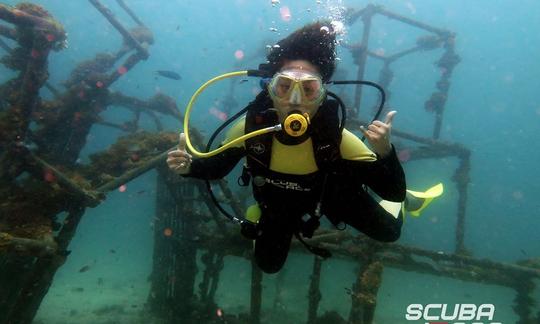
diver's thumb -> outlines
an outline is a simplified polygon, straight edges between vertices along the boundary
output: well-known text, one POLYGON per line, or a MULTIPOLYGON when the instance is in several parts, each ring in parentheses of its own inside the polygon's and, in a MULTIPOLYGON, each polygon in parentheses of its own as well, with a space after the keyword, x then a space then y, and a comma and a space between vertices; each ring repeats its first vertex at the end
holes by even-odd
POLYGON ((186 151, 186 135, 182 132, 181 134, 180 132, 179 139, 178 150, 182 151, 186 151))

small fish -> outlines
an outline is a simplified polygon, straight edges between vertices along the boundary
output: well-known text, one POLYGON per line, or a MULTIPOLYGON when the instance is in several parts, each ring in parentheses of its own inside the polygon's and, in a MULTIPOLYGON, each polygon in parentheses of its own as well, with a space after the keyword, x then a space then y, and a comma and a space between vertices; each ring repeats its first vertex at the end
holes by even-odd
POLYGON ((157 70, 156 73, 161 76, 164 77, 175 80, 180 80, 182 79, 180 75, 177 73, 173 71, 165 70, 157 70))
POLYGON ((180 25, 177 25, 176 30, 177 32, 180 28, 180 25))
POLYGON ((110 249, 110 251, 109 252, 113 254, 117 253, 116 252, 114 249, 110 249))
POLYGON ((88 271, 90 268, 90 266, 88 265, 86 265, 82 267, 79 271, 81 273, 88 271))
POLYGON ((136 192, 138 193, 136 194, 140 195, 146 192, 146 190, 141 190, 136 192))
POLYGON ((241 84, 249 81, 246 79, 242 79, 242 81, 241 79, 239 83, 241 84))
POLYGON ((520 249, 520 252, 525 256, 529 255, 524 251, 526 250, 520 249))

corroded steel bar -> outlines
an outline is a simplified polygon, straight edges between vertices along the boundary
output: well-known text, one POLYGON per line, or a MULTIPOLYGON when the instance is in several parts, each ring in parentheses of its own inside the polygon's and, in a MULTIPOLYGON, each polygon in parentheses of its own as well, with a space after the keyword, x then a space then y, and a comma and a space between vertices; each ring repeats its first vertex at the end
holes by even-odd
POLYGON ((100 3, 99 0, 89 0, 92 5, 110 22, 113 27, 119 31, 119 32, 124 38, 128 42, 135 48, 143 60, 147 59, 149 56, 147 49, 142 46, 131 34, 128 30, 124 28, 122 24, 115 18, 111 11, 100 3))
POLYGON ((0 252, 6 252, 4 251, 14 252, 18 254, 27 254, 38 257, 43 256, 50 256, 54 254, 57 250, 57 244, 54 242, 50 242, 42 240, 31 239, 13 236, 8 233, 0 232, 0 252))
MULTIPOLYGON (((362 18, 364 24, 364 28, 361 42, 357 51, 353 52, 353 55, 357 55, 353 61, 358 65, 357 80, 363 80, 364 78, 366 64, 367 58, 367 51, 369 44, 369 39, 370 33, 373 14, 375 12, 367 12, 362 18)), ((354 105, 355 115, 357 115, 360 109, 361 102, 362 96, 362 86, 357 86, 355 90, 354 105)))
POLYGON ((52 173, 59 184, 65 187, 76 194, 85 199, 86 202, 94 206, 98 204, 100 200, 100 194, 90 191, 84 189, 79 186, 75 183, 68 177, 61 172, 53 166, 48 163, 32 153, 32 152, 28 150, 28 154, 29 158, 33 161, 40 167, 52 173))
POLYGON ((133 68, 136 64, 140 62, 143 58, 140 53, 134 53, 126 59, 126 60, 118 69, 111 73, 108 77, 103 83, 104 83, 104 87, 108 87, 116 81, 123 75, 133 68))
MULTIPOLYGON (((13 40, 16 40, 16 30, 3 25, 0 25, 0 35, 13 40)), ((6 51, 8 51, 7 49, 6 51)))
POLYGON ((322 298, 320 290, 320 281, 322 261, 320 257, 314 256, 313 259, 314 259, 312 272, 310 280, 309 294, 308 317, 307 324, 314 324, 317 316, 317 312, 321 298, 322 298))
POLYGON ((420 46, 416 46, 409 49, 399 52, 387 57, 388 62, 392 62, 407 55, 420 51, 423 48, 420 46))
POLYGON ((41 29, 46 30, 56 36, 60 36, 64 37, 64 31, 60 24, 52 24, 49 20, 29 14, 24 11, 14 8, 8 6, 0 3, 0 19, 11 23, 17 25, 29 25, 37 27, 41 29))
POLYGON ((262 272, 256 264, 255 261, 252 261, 251 288, 250 316, 250 324, 259 324, 260 322, 262 301, 262 280, 263 276, 262 272))
MULTIPOLYGON (((510 276, 519 275, 526 275, 531 277, 540 278, 540 269, 532 268, 508 263, 498 262, 487 259, 480 259, 469 256, 428 250, 394 243, 388 244, 389 243, 371 242, 382 247, 378 252, 381 259, 398 260, 393 265, 404 263, 413 256, 425 257, 438 262, 447 262, 461 268, 474 267, 475 271, 484 271, 488 272, 497 270, 506 273, 510 276), (404 258, 397 259, 392 254, 401 256, 404 258)), ((246 255, 244 249, 251 247, 244 240, 236 240, 229 236, 223 237, 218 237, 205 233, 198 233, 197 235, 202 238, 199 242, 201 248, 222 248, 226 247, 227 254, 242 257, 246 255)), ((363 259, 369 256, 365 247, 367 242, 372 240, 363 236, 354 236, 354 244, 345 245, 332 242, 321 242, 312 245, 325 248, 331 251, 336 256, 343 256, 363 259)), ((301 251, 305 251, 303 245, 293 243, 292 248, 301 251)), ((238 234, 232 232, 227 235, 234 236, 238 234)), ((407 270, 410 271, 417 271, 414 267, 407 270)), ((310 240, 306 239, 307 244, 311 244, 310 240)), ((444 273, 450 277, 451 274, 444 273)), ((474 276, 476 278, 481 275, 474 276)))
POLYGON ((453 179, 456 183, 459 195, 458 198, 457 223, 456 224, 456 242, 455 253, 459 254, 467 252, 466 251, 464 240, 465 236, 465 218, 467 205, 468 189, 468 185, 470 181, 469 172, 470 174, 470 154, 463 154, 459 156, 461 157, 460 165, 455 172, 453 179))
MULTIPOLYGON (((472 257, 463 255, 432 251, 415 247, 407 246, 396 244, 386 244, 378 242, 371 242, 376 245, 380 245, 383 252, 398 252, 407 255, 414 255, 428 257, 435 261, 443 261, 455 263, 462 266, 466 265, 479 267, 480 268, 501 270, 509 273, 524 274, 535 277, 540 278, 540 269, 535 269, 518 265, 493 261, 488 259, 479 259, 472 257)), ((358 240, 357 244, 360 246, 371 240, 366 237, 358 237, 357 240, 358 240)), ((357 247, 347 247, 347 250, 351 250, 360 252, 357 247)))
POLYGON ((427 24, 405 17, 387 10, 380 6, 376 8, 377 13, 385 16, 391 19, 397 20, 402 22, 437 34, 441 36, 447 36, 451 34, 449 31, 431 26, 427 24))
POLYGON ((104 193, 115 189, 141 175, 154 168, 159 164, 164 162, 166 160, 168 152, 173 149, 177 149, 174 147, 166 151, 149 160, 139 167, 128 171, 119 177, 97 188, 96 191, 104 193))
MULTIPOLYGON (((423 137, 415 135, 402 131, 392 128, 392 135, 394 136, 413 141, 418 143, 436 147, 442 149, 450 150, 456 154, 465 154, 470 151, 462 145, 458 143, 452 143, 430 138, 423 137)), ((352 117, 347 119, 347 124, 350 129, 354 129, 366 124, 368 122, 352 117)))
POLYGON ((128 15, 140 26, 144 26, 144 24, 135 14, 125 3, 123 0, 117 0, 117 2, 121 8, 125 10, 128 15))

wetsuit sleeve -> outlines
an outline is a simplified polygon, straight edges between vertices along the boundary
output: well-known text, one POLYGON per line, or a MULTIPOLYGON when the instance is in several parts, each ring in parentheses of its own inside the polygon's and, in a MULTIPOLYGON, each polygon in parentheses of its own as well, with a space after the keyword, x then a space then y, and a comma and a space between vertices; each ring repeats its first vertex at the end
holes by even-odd
MULTIPOLYGON (((201 179, 212 180, 220 179, 226 176, 236 165, 241 158, 245 156, 245 150, 243 144, 238 144, 214 156, 206 158, 198 158, 193 160, 190 173, 183 176, 197 178, 201 179)), ((227 143, 243 135, 245 120, 242 119, 232 126, 227 134, 226 138, 222 143, 222 145, 227 143)))
POLYGON ((364 143, 353 134, 344 130, 342 140, 340 147, 342 159, 338 168, 340 173, 353 180, 359 185, 366 185, 382 198, 391 201, 400 202, 405 199, 406 189, 406 183, 404 171, 397 157, 394 146, 392 144, 392 151, 386 156, 382 158, 374 153, 366 147, 364 143))

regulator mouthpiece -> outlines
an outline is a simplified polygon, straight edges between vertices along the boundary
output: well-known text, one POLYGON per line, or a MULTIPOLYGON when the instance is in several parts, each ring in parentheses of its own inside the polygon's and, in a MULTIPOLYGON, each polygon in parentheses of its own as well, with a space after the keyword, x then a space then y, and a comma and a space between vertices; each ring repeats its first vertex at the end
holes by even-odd
POLYGON ((308 128, 310 121, 309 114, 305 113, 301 113, 296 111, 293 111, 287 116, 283 122, 283 129, 288 136, 295 137, 299 137, 305 134, 308 128))

